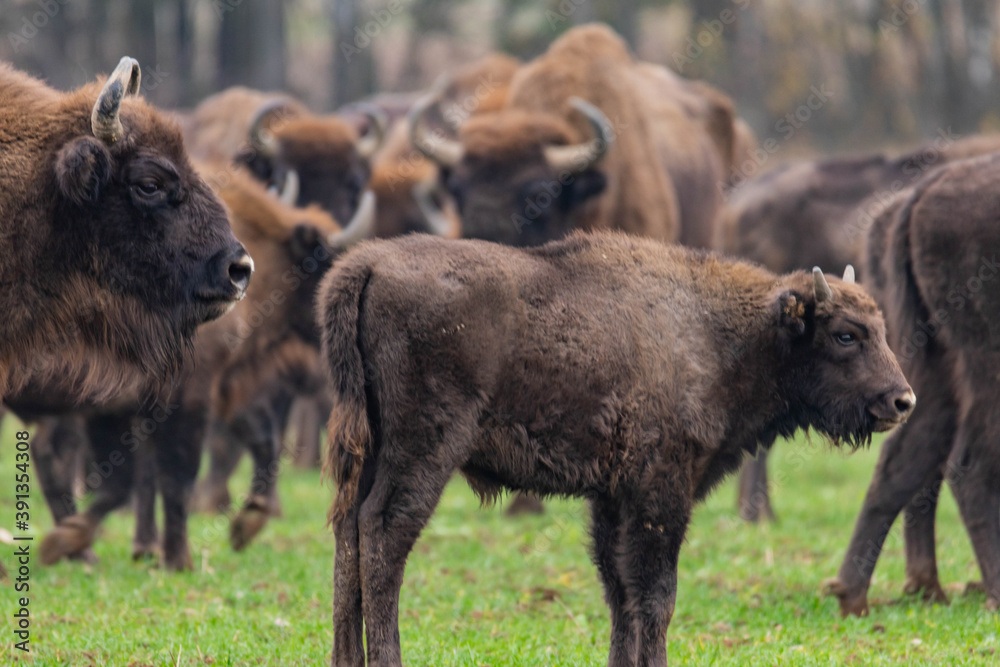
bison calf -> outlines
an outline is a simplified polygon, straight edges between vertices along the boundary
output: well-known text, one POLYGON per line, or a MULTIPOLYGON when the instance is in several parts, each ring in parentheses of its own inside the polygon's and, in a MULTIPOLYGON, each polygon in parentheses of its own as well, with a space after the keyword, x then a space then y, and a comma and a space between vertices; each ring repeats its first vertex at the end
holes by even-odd
POLYGON ((334 401, 329 427, 331 442, 328 465, 339 487, 331 513, 336 535, 333 665, 364 665, 362 627, 366 631, 368 664, 399 665, 398 599, 406 558, 454 471, 460 470, 484 502, 508 489, 585 497, 592 503, 594 555, 612 614, 611 665, 665 665, 665 635, 674 605, 678 554, 693 506, 748 454, 804 426, 856 447, 906 418, 916 400, 885 340, 883 319, 872 299, 854 284, 803 271, 779 277, 763 269, 707 254, 620 234, 576 235, 532 249, 513 249, 478 241, 446 241, 420 235, 364 244, 333 267, 320 286, 319 319, 334 401))

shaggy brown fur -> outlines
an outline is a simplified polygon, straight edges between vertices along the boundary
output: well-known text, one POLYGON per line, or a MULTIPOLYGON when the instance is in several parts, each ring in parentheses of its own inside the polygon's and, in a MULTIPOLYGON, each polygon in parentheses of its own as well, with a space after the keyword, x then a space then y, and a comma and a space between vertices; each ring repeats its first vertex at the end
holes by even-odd
POLYGON ((1000 372, 1000 252, 1000 202, 995 195, 1000 184, 1000 153, 951 163, 931 173, 895 198, 876 220, 867 240, 866 281, 885 310, 890 343, 921 398, 911 420, 886 441, 837 579, 830 584, 844 614, 863 614, 868 612, 867 589, 884 540, 898 514, 905 510, 906 591, 937 602, 947 599, 939 581, 935 555, 934 522, 940 483, 947 480, 955 496, 982 573, 988 608, 995 610, 1000 602, 1000 459, 997 376, 1000 372))
MULTIPOLYGON (((89 547, 95 533, 80 528, 98 525, 107 513, 127 501, 137 469, 136 457, 148 456, 159 491, 163 494, 166 519, 163 554, 165 564, 174 570, 191 567, 186 532, 187 504, 200 459, 202 442, 211 410, 237 429, 241 424, 262 422, 257 413, 270 409, 269 401, 258 398, 303 377, 316 377, 318 335, 310 309, 319 278, 332 261, 333 251, 324 240, 339 228, 329 215, 318 209, 295 209, 282 204, 250 176, 222 165, 202 166, 201 170, 230 210, 235 231, 257 262, 258 273, 244 300, 230 313, 200 328, 180 382, 163 404, 151 408, 134 399, 94 407, 88 411, 88 430, 97 465, 113 460, 113 473, 97 490, 97 497, 85 513, 64 518, 40 546, 48 564, 89 547), (139 427, 147 419, 157 425, 151 434, 139 427), (124 449, 126 433, 131 440, 124 449)), ((276 435, 269 430, 261 437, 245 434, 256 458, 274 461, 276 435)), ((244 543, 264 526, 253 515, 255 503, 252 497, 236 534, 244 543)), ((256 483, 267 496, 275 473, 265 463, 256 483)), ((151 511, 138 532, 156 536, 151 511)), ((32 405, 36 411, 45 407, 36 401, 32 405)), ((34 391, 35 396, 46 397, 45 391, 34 391)), ((149 553, 145 546, 136 553, 149 553)), ((48 406, 55 412, 62 406, 48 406)))
POLYGON ((185 138, 193 155, 199 158, 223 163, 236 161, 247 166, 255 176, 270 186, 282 187, 287 172, 295 171, 300 179, 297 206, 319 205, 339 220, 349 220, 353 215, 370 174, 369 159, 358 152, 360 132, 371 128, 335 115, 314 115, 299 102, 285 95, 261 92, 241 87, 234 87, 205 99, 184 121, 185 138), (285 102, 265 123, 265 129, 272 133, 276 142, 276 153, 272 155, 254 149, 248 141, 252 121, 259 108, 276 101, 285 102))
POLYGON ((665 665, 665 633, 673 609, 678 554, 692 507, 749 453, 805 426, 856 447, 907 416, 913 397, 887 344, 880 312, 860 287, 800 272, 779 277, 761 268, 621 234, 578 235, 526 251, 478 241, 446 241, 420 235, 367 243, 340 260, 324 279, 318 301, 323 345, 334 401, 328 467, 339 485, 332 512, 336 535, 333 665, 363 665, 362 629, 367 635, 368 664, 399 665, 398 598, 406 558, 454 471, 459 469, 484 501, 507 489, 587 497, 593 506, 595 558, 612 612, 611 665, 665 665))
POLYGON ((505 105, 495 113, 478 114, 463 126, 459 136, 466 153, 456 168, 443 172, 443 181, 458 201, 463 222, 463 236, 484 238, 516 245, 538 244, 575 228, 590 229, 614 228, 667 241, 679 240, 706 247, 713 239, 712 224, 733 156, 734 122, 731 103, 720 93, 704 84, 686 81, 662 68, 634 61, 621 39, 605 26, 591 25, 573 29, 554 42, 545 54, 518 69, 510 85, 505 105), (543 158, 543 145, 577 144, 593 138, 593 129, 568 101, 575 96, 595 104, 609 119, 616 139, 600 162, 569 180, 555 197, 541 195, 541 189, 561 182, 543 158), (533 209, 539 198, 543 203, 540 214, 533 209))
POLYGON ((218 200, 190 167, 177 126, 137 96, 119 92, 123 137, 108 145, 93 135, 91 115, 105 81, 96 81, 70 93, 60 93, 0 63, 0 218, 8 249, 0 260, 0 281, 13 287, 0 291, 0 396, 10 393, 34 377, 78 398, 105 398, 142 379, 157 384, 178 367, 185 346, 196 326, 225 312, 245 289, 245 279, 237 286, 230 269, 245 256, 218 200), (66 375, 77 379, 72 387, 59 383, 66 375))
MULTIPOLYGON (((850 262, 860 269, 863 263, 861 250, 869 228, 896 194, 939 166, 957 160, 1000 150, 1000 136, 972 136, 949 143, 940 139, 895 159, 880 155, 858 158, 833 158, 789 164, 747 183, 733 192, 720 225, 721 235, 718 247, 725 252, 755 261, 778 273, 816 266, 839 274, 850 262)), ((745 519, 753 521, 774 516, 767 488, 767 453, 763 451, 759 458, 748 462, 741 477, 738 511, 745 519)))

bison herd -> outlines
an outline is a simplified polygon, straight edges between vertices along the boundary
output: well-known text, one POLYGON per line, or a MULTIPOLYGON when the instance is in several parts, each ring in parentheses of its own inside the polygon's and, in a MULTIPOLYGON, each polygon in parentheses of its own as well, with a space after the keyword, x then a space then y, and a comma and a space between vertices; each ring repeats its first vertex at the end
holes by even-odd
MULTIPOLYGON (((278 509, 275 484, 285 427, 311 430, 293 415, 329 413, 325 468, 338 485, 330 516, 336 537, 332 665, 401 665, 397 607, 407 556, 456 470, 485 503, 511 491, 583 497, 591 504, 594 560, 611 614, 610 665, 663 665, 677 587, 677 559, 694 504, 744 464, 739 513, 749 520, 772 518, 764 455, 776 440, 807 428, 855 449, 891 428, 841 569, 827 584, 846 615, 867 613, 867 587, 890 525, 905 512, 907 591, 946 601, 935 563, 934 516, 941 482, 950 484, 978 560, 990 609, 1000 604, 1000 458, 990 439, 999 429, 1000 251, 1000 138, 941 138, 907 155, 792 162, 736 187, 741 163, 754 153, 755 139, 724 92, 635 58, 608 27, 589 25, 571 29, 529 64, 496 54, 448 74, 422 95, 378 95, 322 116, 290 96, 232 87, 188 111, 161 111, 141 100, 139 64, 126 56, 108 78, 65 94, 0 63, 0 206, 4 239, 0 379, 4 406, 37 423, 31 452, 56 524, 39 547, 42 562, 89 558, 98 526, 109 512, 136 497, 135 557, 158 557, 171 570, 191 568, 186 522, 191 505, 215 510, 230 504, 226 482, 243 450, 255 461, 251 491, 231 519, 231 544, 245 549, 278 509), (81 456, 106 473, 83 512, 73 498, 81 456), (204 447, 210 452, 210 471, 195 495, 195 483, 204 447), (162 539, 153 512, 158 493, 165 507, 162 539)), ((317 435, 303 443, 318 458, 317 435)))

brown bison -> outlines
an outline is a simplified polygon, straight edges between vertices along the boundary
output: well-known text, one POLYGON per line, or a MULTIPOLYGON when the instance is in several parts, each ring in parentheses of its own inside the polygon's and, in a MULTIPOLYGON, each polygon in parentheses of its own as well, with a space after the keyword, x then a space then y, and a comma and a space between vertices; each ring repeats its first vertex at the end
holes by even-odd
MULTIPOLYGON (((203 169, 203 175, 230 209, 235 232, 256 259, 259 270, 243 301, 229 314, 201 327, 195 336, 192 353, 176 387, 160 402, 150 405, 134 396, 118 396, 114 401, 90 406, 86 411, 86 434, 91 444, 96 469, 109 471, 97 488, 94 501, 84 513, 77 514, 72 500, 52 510, 59 523, 40 545, 40 558, 45 565, 86 551, 93 542, 96 529, 106 514, 127 501, 138 472, 154 475, 155 483, 139 487, 146 490, 157 489, 163 495, 165 520, 163 559, 170 569, 188 569, 191 565, 187 534, 187 505, 200 460, 202 443, 210 417, 215 416, 232 428, 261 423, 259 411, 270 410, 271 398, 296 382, 313 377, 318 358, 319 333, 312 315, 312 300, 321 276, 339 250, 367 236, 372 222, 371 194, 346 229, 341 230, 328 214, 318 209, 293 209, 269 194, 254 178, 224 166, 203 169)), ((233 523, 237 541, 263 528, 274 471, 271 476, 258 480, 245 508, 233 523)), ((56 400, 44 385, 9 401, 26 418, 73 410, 56 400)), ((133 549, 136 558, 158 552, 151 510, 142 518, 133 549)), ((247 438, 254 457, 264 459, 264 471, 274 459, 274 447, 267 437, 247 438)), ((65 443, 46 442, 36 445, 37 452, 65 449, 65 443)))
POLYGON ((1000 461, 996 439, 1000 426, 997 377, 1000 372, 1000 227, 1000 204, 995 195, 1000 183, 1000 154, 951 163, 927 175, 918 184, 902 192, 875 221, 867 240, 865 280, 886 314, 889 342, 922 400, 909 421, 886 440, 838 577, 829 583, 844 614, 867 614, 867 591, 880 551, 896 517, 904 511, 903 529, 906 546, 906 593, 920 593, 927 600, 947 601, 938 577, 935 554, 934 523, 941 480, 949 481, 982 573, 988 608, 995 610, 1000 602, 1000 461))
MULTIPOLYGON (((782 273, 817 265, 839 273, 849 264, 860 264, 864 240, 874 220, 894 197, 930 171, 949 162, 1000 150, 1000 136, 978 136, 956 139, 946 133, 916 150, 893 159, 881 155, 814 160, 788 164, 747 183, 733 192, 719 226, 719 250, 755 261, 776 272, 782 273)), ((740 479, 739 510, 742 517, 751 521, 774 517, 767 486, 767 452, 763 450, 758 458, 747 462, 740 479)))
POLYGON ((688 81, 663 68, 633 60, 623 41, 605 26, 591 25, 572 29, 553 43, 545 54, 516 70, 500 110, 473 115, 460 127, 458 140, 428 134, 422 122, 425 111, 435 105, 432 95, 412 112, 413 144, 441 167, 441 180, 456 201, 462 221, 462 235, 517 245, 533 245, 561 236, 571 230, 612 228, 661 240, 708 247, 713 239, 712 227, 721 196, 720 185, 728 180, 735 138, 734 113, 728 98, 706 85, 688 81))
POLYGON ((526 250, 477 241, 446 241, 422 235, 366 243, 340 260, 324 278, 317 302, 333 399, 328 467, 339 486, 330 515, 336 531, 333 665, 353 665, 368 664, 399 665, 398 599, 406 558, 454 471, 460 470, 485 502, 507 489, 586 497, 592 504, 594 555, 612 614, 611 665, 666 665, 665 634, 674 606, 678 554, 693 507, 747 454, 803 427, 812 427, 839 443, 857 446, 905 419, 915 399, 885 341, 882 317, 873 301, 856 285, 802 271, 781 277, 754 266, 622 234, 581 234, 526 250))
POLYGON ((0 292, 3 322, 0 326, 0 397, 8 394, 35 377, 58 383, 67 374, 79 380, 62 390, 75 398, 109 396, 139 377, 157 383, 180 365, 185 345, 198 325, 224 314, 246 293, 253 263, 232 233, 223 206, 190 166, 177 126, 138 97, 140 73, 137 61, 124 57, 106 82, 95 82, 70 93, 60 93, 0 63, 0 204, 3 234, 8 246, 0 262, 0 279, 13 287, 0 292))
POLYGON ((353 123, 336 115, 315 115, 294 99, 285 95, 261 92, 241 87, 234 87, 205 99, 192 113, 181 116, 186 141, 194 157, 215 162, 235 161, 245 166, 259 179, 268 184, 286 203, 302 207, 315 203, 328 211, 338 220, 348 220, 353 217, 370 176, 370 161, 381 144, 385 122, 379 112, 369 109, 361 115, 362 121, 353 123))

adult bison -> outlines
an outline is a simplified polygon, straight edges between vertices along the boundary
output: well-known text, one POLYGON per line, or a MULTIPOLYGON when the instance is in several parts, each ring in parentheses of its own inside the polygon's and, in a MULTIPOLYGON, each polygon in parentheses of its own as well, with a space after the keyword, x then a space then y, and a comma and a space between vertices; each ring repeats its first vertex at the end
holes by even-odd
POLYGON ((337 115, 315 115, 300 102, 286 95, 262 92, 242 87, 234 87, 206 98, 192 113, 180 116, 186 142, 195 157, 215 162, 235 161, 245 166, 259 179, 275 190, 286 203, 299 206, 318 205, 331 213, 337 220, 346 221, 353 217, 370 176, 370 161, 381 144, 386 124, 378 111, 366 106, 357 124, 337 115))
MULTIPOLYGON (((957 139, 946 133, 917 149, 895 158, 880 155, 830 158, 790 163, 745 184, 732 193, 719 225, 720 238, 718 246, 724 252, 755 261, 776 272, 782 273, 817 265, 839 273, 849 264, 861 264, 865 237, 874 220, 895 196, 938 167, 951 162, 1000 150, 1000 135, 982 135, 957 139)), ((761 452, 758 458, 748 461, 740 477, 739 510, 741 517, 751 521, 774 517, 767 482, 767 452, 761 452)))
POLYGON ((886 440, 837 578, 828 585, 838 597, 842 614, 865 614, 868 610, 867 591, 880 551, 896 517, 904 511, 903 529, 906 546, 906 593, 920 593, 927 600, 947 601, 938 577, 935 554, 934 523, 940 483, 946 478, 956 500, 982 573, 988 608, 995 610, 1000 602, 1000 459, 996 433, 1000 432, 997 377, 1000 372, 1000 264, 1000 204, 994 194, 1000 185, 1000 153, 951 163, 925 176, 918 184, 901 193, 875 221, 867 239, 865 280, 886 314, 890 342, 921 400, 910 421, 886 440))
POLYGON ((462 222, 462 236, 530 246, 565 234, 572 229, 616 229, 661 240, 706 247, 713 241, 713 224, 721 198, 719 186, 728 180, 735 138, 734 113, 728 98, 706 85, 685 80, 666 69, 634 60, 622 40, 605 26, 591 25, 569 30, 540 57, 516 70, 503 105, 497 112, 476 114, 461 126, 457 140, 429 134, 421 123, 424 113, 436 103, 432 95, 413 111, 413 144, 440 166, 442 182, 456 200, 462 222))
POLYGON ((56 383, 69 374, 79 381, 62 389, 75 399, 109 395, 138 379, 156 384, 180 365, 185 345, 197 326, 228 311, 246 292, 253 264, 231 230, 223 207, 190 165, 177 126, 137 96, 141 73, 137 61, 124 57, 106 82, 94 82, 70 93, 61 93, 0 63, 0 204, 6 249, 0 261, 0 279, 8 287, 0 291, 0 306, 5 314, 0 329, 0 397, 8 394, 31 379, 42 376, 56 383))
MULTIPOLYGON (((222 165, 204 169, 204 175, 231 211, 234 231, 256 258, 258 271, 245 299, 228 314, 198 329, 191 355, 176 384, 161 402, 151 405, 135 395, 89 406, 83 413, 97 470, 107 470, 87 511, 77 514, 74 502, 52 508, 58 526, 40 543, 40 560, 46 564, 85 552, 93 542, 96 530, 107 513, 127 502, 137 476, 144 471, 152 481, 139 486, 147 511, 141 514, 133 551, 138 558, 159 551, 152 515, 152 493, 162 494, 165 518, 163 556, 165 565, 174 570, 191 568, 187 531, 187 505, 201 457, 202 442, 211 416, 237 431, 246 424, 263 424, 259 414, 271 409, 271 399, 313 376, 318 359, 319 333, 312 316, 312 301, 320 277, 340 249, 369 235, 373 213, 370 205, 361 205, 356 218, 342 231, 329 215, 318 209, 295 209, 280 202, 248 175, 222 165)), ((234 520, 234 530, 238 540, 263 528, 274 471, 259 476, 242 512, 234 520)), ((53 400, 51 389, 44 384, 10 401, 20 414, 35 417, 74 410, 53 400)), ((275 456, 270 430, 260 429, 260 437, 246 438, 254 457, 264 461, 257 469, 267 471, 275 456)), ((35 451, 60 450, 66 443, 40 443, 35 451)), ((64 490, 68 483, 55 474, 48 477, 64 490)), ((56 495, 46 487, 47 496, 56 495)))
POLYGON ((453 472, 460 469, 484 502, 509 489, 587 497, 592 502, 594 554, 612 614, 611 665, 666 665, 665 634, 673 610, 678 553, 693 506, 750 452, 802 427, 813 427, 837 442, 858 446, 906 418, 915 399, 886 343, 882 318, 873 301, 856 285, 803 271, 780 277, 758 267, 622 234, 580 234, 536 248, 515 249, 478 241, 447 241, 419 235, 365 244, 340 260, 323 280, 318 302, 323 344, 335 404, 330 418, 329 468, 339 487, 330 515, 336 531, 333 665, 364 665, 362 629, 366 631, 368 664, 399 665, 398 598, 406 558, 453 472))

